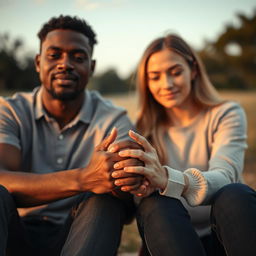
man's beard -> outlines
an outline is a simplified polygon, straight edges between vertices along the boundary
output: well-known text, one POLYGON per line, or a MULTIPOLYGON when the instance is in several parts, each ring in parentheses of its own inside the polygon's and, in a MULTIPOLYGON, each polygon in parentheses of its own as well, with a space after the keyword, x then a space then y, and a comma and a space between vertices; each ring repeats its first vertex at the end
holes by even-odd
POLYGON ((82 93, 83 93, 85 89, 83 88, 79 90, 75 90, 71 92, 65 92, 57 93, 53 87, 49 88, 51 89, 47 89, 48 93, 55 99, 57 99, 63 101, 72 101, 79 97, 81 94, 82 93))

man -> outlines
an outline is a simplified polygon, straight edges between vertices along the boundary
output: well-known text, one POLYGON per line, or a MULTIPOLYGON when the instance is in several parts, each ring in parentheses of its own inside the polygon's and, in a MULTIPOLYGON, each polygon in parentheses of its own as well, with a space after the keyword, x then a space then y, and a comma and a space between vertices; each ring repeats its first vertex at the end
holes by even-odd
POLYGON ((123 224, 129 216, 128 212, 129 199, 122 199, 122 194, 115 185, 121 185, 123 191, 129 191, 138 187, 141 181, 140 177, 130 176, 121 171, 124 166, 134 164, 136 159, 129 159, 121 160, 117 153, 112 153, 107 151, 109 145, 117 139, 120 148, 134 146, 126 139, 128 130, 133 128, 124 110, 116 107, 100 97, 97 93, 86 91, 85 88, 94 70, 95 62, 92 58, 93 48, 96 41, 95 34, 91 28, 86 22, 75 17, 65 16, 59 16, 48 21, 42 28, 38 34, 40 41, 40 52, 35 58, 36 69, 39 74, 42 85, 31 93, 19 93, 10 98, 0 98, 0 221, 0 255, 5 255, 5 250, 10 255, 92 255, 115 255, 120 241, 120 236, 123 224), (111 175, 113 164, 119 162, 120 170, 119 178, 114 181, 111 175))

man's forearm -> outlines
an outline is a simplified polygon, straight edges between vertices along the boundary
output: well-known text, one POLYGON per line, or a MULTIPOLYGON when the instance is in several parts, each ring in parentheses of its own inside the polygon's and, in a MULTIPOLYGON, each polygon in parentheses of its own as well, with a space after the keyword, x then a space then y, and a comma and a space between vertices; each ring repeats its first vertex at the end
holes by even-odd
MULTIPOLYGON (((81 192, 81 187, 79 183, 80 169, 72 169, 74 170, 61 171, 53 173, 41 174, 36 174, 20 172, 4 171, 0 171, 0 182, 13 196, 16 202, 18 207, 26 207, 39 205, 47 203, 75 195, 81 192)), ((84 191, 87 187, 83 187, 84 191)))

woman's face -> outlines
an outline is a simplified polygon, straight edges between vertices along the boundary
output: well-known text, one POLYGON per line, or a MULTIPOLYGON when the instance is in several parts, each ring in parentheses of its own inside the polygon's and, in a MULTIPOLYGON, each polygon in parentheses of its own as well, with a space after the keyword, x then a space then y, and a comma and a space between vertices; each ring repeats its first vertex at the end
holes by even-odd
POLYGON ((167 109, 175 107, 179 107, 183 108, 190 102, 191 82, 195 74, 191 70, 191 69, 185 59, 180 55, 175 52, 168 49, 164 49, 151 55, 148 61, 146 70, 149 90, 156 101, 167 109))

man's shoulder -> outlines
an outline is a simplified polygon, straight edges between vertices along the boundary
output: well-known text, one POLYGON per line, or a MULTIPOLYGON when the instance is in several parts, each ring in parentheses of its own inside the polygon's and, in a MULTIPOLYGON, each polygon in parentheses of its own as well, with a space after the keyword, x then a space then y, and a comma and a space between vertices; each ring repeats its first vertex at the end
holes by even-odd
POLYGON ((106 131, 105 135, 110 132, 110 131, 114 126, 118 128, 118 131, 121 137, 122 134, 127 134, 128 130, 133 128, 132 124, 127 114, 127 111, 123 108, 115 105, 109 100, 102 97, 98 92, 90 91, 89 94, 91 107, 90 116, 91 114, 90 121, 90 127, 93 127, 94 130, 96 126, 97 128, 101 128, 106 131))
POLYGON ((29 92, 18 92, 12 95, 13 96, 3 97, 1 95, 0 100, 0 108, 5 109, 11 109, 15 111, 20 111, 29 109, 33 106, 34 102, 34 100, 37 89, 33 90, 35 91, 29 92))

